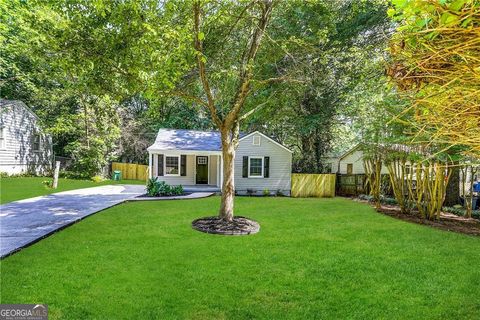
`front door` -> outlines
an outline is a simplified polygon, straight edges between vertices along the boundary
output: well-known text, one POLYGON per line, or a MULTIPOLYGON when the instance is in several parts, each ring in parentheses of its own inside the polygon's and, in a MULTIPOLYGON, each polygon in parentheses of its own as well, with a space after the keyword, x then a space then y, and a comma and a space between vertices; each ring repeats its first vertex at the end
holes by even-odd
POLYGON ((196 159, 196 184, 208 184, 208 156, 197 156, 196 159))

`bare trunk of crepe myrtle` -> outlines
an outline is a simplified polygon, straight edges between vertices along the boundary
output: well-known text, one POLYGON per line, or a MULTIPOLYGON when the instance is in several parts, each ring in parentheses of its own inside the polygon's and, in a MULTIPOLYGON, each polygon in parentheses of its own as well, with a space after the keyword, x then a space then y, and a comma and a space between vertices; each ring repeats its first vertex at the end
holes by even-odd
POLYGON ((232 221, 234 214, 234 198, 235 194, 234 183, 234 166, 235 150, 238 144, 239 134, 239 122, 255 111, 252 110, 242 115, 241 112, 251 88, 250 86, 253 74, 254 61, 270 17, 273 5, 272 0, 263 0, 256 3, 260 8, 260 14, 257 24, 253 30, 244 55, 241 59, 242 63, 238 75, 239 83, 231 106, 228 110, 223 112, 217 108, 216 101, 207 76, 206 60, 203 54, 203 39, 205 35, 201 32, 202 18, 202 5, 201 1, 195 1, 193 5, 194 21, 194 46, 197 53, 197 63, 199 75, 206 97, 206 101, 196 98, 195 101, 206 107, 209 111, 213 121, 220 131, 222 143, 223 178, 221 204, 219 212, 219 218, 226 221, 232 221))
POLYGON ((222 143, 223 178, 222 188, 221 203, 219 211, 219 218, 226 221, 232 221, 234 214, 234 198, 235 194, 234 179, 234 167, 235 151, 238 144, 239 134, 239 126, 237 121, 233 129, 230 130, 226 129, 220 130, 222 143))
POLYGON ((234 197, 235 193, 234 184, 234 163, 235 151, 231 150, 230 146, 222 146, 223 176, 224 177, 222 185, 221 203, 219 211, 219 216, 222 220, 229 221, 233 221, 234 211, 234 197))

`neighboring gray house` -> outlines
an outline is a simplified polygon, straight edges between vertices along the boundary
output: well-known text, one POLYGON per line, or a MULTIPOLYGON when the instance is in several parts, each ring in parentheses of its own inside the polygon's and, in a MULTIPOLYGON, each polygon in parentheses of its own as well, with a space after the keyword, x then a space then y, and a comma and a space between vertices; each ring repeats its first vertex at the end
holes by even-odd
MULTIPOLYGON (((150 177, 157 177, 168 184, 189 186, 200 185, 214 187, 220 190, 222 185, 223 177, 221 144, 220 133, 216 131, 205 131, 160 129, 153 145, 148 148, 149 158, 150 177)), ((290 195, 291 183, 292 151, 262 133, 257 131, 246 135, 241 135, 235 158, 235 186, 236 192, 241 194, 251 191, 261 194, 267 190, 271 193, 280 192, 290 195)))
POLYGON ((38 174, 43 173, 51 168, 53 154, 51 137, 43 133, 39 123, 39 119, 23 102, 6 100, 0 99, 0 172, 5 172, 9 174, 15 174, 25 172, 34 172, 38 174))

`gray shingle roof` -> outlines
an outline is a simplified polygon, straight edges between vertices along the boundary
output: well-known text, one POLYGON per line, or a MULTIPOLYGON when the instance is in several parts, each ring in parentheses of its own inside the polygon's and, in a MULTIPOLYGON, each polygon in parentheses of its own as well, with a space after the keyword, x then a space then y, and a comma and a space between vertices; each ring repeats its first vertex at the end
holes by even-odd
POLYGON ((155 140, 154 144, 149 147, 148 150, 181 150, 204 151, 221 151, 221 140, 220 133, 216 131, 181 130, 177 129, 160 129, 155 140))

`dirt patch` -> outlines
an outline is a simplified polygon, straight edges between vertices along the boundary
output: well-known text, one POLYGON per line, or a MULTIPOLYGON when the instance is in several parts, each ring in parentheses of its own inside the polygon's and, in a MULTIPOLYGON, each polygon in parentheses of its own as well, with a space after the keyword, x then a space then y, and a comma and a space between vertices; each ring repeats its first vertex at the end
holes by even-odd
MULTIPOLYGON (((432 227, 439 229, 476 236, 480 236, 480 221, 476 219, 457 216, 449 213, 442 212, 439 220, 431 221, 423 218, 415 212, 411 214, 401 214, 399 206, 382 205, 380 211, 377 210, 377 212, 402 220, 432 227)), ((354 201, 370 204, 370 202, 358 199, 354 199, 354 201)))

